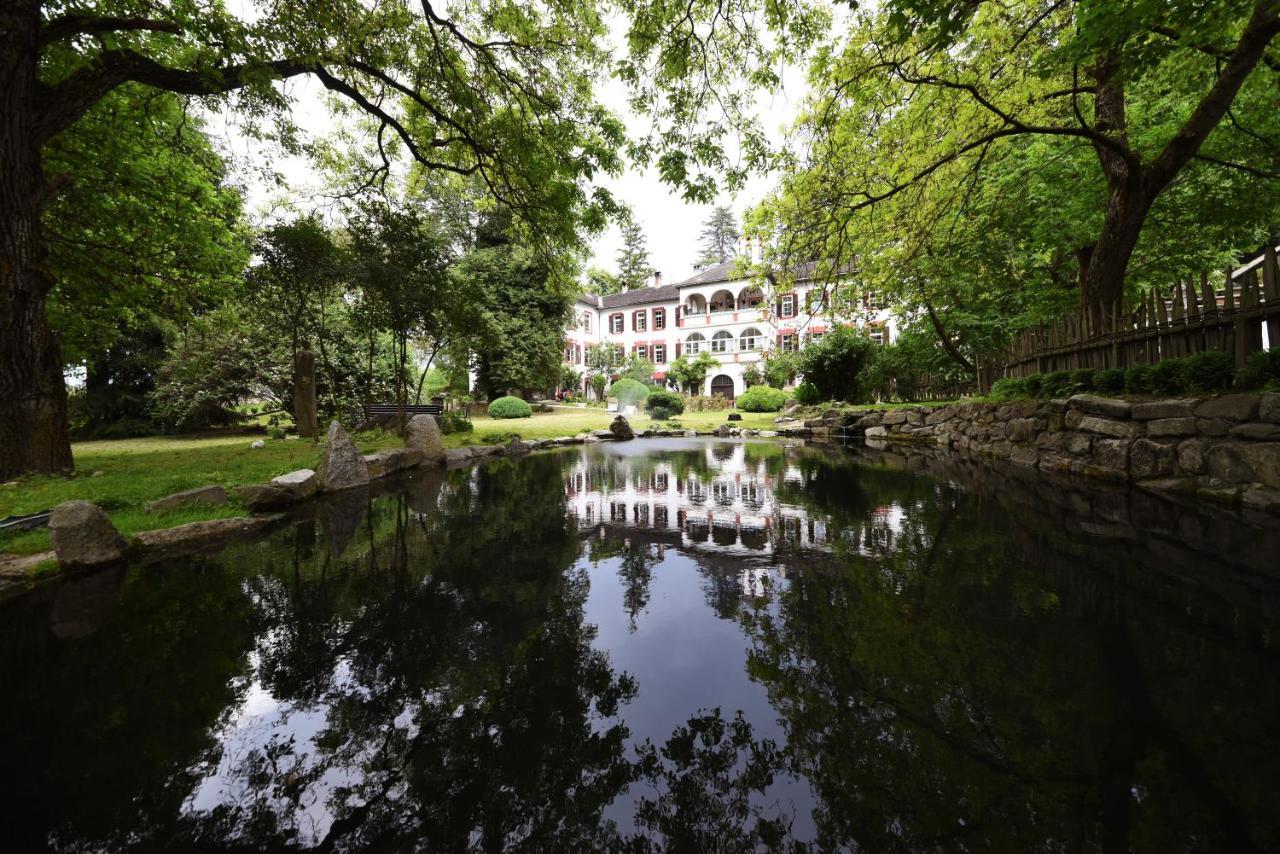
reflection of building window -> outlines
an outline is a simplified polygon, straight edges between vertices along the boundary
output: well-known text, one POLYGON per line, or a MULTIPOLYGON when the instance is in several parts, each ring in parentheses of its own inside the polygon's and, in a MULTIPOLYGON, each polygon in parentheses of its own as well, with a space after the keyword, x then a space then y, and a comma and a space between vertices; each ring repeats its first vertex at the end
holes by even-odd
POLYGON ((668 508, 663 505, 658 505, 654 507, 654 528, 666 528, 668 523, 668 508))
POLYGON ((585 520, 589 523, 594 523, 595 519, 595 508, 593 503, 588 503, 585 508, 585 515, 584 513, 585 520))
POLYGON ((668 489, 668 475, 665 473, 657 473, 655 479, 655 490, 660 493, 665 493, 668 489))
POLYGON ((633 509, 633 516, 635 523, 643 525, 647 525, 649 518, 649 504, 636 503, 633 509))
POLYGON ((610 520, 616 522, 625 522, 627 516, 625 503, 619 502, 611 502, 610 507, 610 520))

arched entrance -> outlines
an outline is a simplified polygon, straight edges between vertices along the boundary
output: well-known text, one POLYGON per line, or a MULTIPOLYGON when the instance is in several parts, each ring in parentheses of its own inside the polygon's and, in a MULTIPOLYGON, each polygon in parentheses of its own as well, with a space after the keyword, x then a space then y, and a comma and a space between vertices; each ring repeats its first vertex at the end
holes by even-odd
POLYGON ((727 375, 722 374, 714 377, 711 382, 711 394, 730 398, 734 398, 734 384, 732 378, 727 375))

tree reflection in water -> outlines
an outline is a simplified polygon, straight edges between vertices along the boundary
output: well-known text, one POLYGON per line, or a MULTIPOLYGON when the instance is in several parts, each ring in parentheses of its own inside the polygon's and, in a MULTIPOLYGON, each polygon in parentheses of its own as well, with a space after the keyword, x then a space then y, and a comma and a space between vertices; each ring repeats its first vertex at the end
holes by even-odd
POLYGON ((1 660, 0 775, 11 783, 0 814, 17 849, 244 848, 709 851, 822 849, 1264 850, 1280 848, 1280 821, 1272 812, 1277 774, 1276 578, 1260 573, 1253 552, 1280 547, 1275 530, 1157 504, 1136 494, 1071 491, 931 460, 746 444, 672 441, 551 454, 414 478, 373 502, 359 492, 335 497, 264 542, 117 576, 89 576, 0 607, 0 637, 15 654, 1 660), (622 643, 641 643, 726 674, 768 698, 760 708, 696 707, 667 680, 663 656, 647 662, 644 682, 614 664, 622 643), (656 729, 631 707, 650 692, 683 723, 656 729), (713 631, 738 637, 746 658, 725 658, 721 647, 676 647, 713 631), (610 610, 588 622, 584 609, 593 585, 615 591, 610 610), (702 590, 701 612, 669 598, 675 589, 702 590), (698 581, 687 589, 662 586, 685 571, 698 581), (696 624, 664 638, 672 615, 696 624), (782 798, 780 780, 802 781, 782 798))

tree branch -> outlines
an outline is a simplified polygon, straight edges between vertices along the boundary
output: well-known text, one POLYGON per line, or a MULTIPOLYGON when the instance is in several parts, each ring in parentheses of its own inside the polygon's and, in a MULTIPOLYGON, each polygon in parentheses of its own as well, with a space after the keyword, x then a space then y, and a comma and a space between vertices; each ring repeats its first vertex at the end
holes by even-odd
POLYGON ((69 13, 53 19, 42 27, 39 36, 39 41, 42 46, 79 35, 99 35, 114 32, 135 31, 164 32, 174 34, 182 33, 181 27, 177 23, 138 17, 121 17, 97 16, 69 13))

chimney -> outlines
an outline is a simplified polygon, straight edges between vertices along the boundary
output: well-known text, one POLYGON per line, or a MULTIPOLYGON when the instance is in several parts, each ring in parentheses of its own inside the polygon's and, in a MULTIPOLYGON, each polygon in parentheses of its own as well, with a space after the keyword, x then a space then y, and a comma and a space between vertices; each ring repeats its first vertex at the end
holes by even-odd
POLYGON ((651 287, 657 288, 662 286, 662 272, 654 270, 652 278, 651 287))

